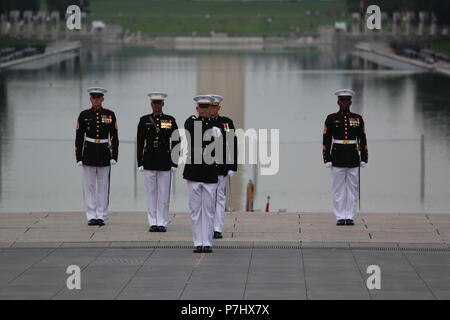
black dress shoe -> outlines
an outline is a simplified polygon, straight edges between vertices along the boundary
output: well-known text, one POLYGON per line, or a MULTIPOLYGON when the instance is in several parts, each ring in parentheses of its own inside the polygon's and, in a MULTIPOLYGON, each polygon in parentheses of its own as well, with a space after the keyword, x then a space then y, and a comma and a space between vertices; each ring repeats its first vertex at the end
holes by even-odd
POLYGON ((88 221, 88 225, 90 226, 94 226, 97 225, 97 220, 95 219, 91 219, 88 221))
POLYGON ((213 252, 211 247, 209 246, 204 246, 203 248, 203 252, 206 253, 211 253, 213 252))
POLYGON ((157 229, 158 232, 166 232, 167 230, 167 228, 163 226, 158 226, 157 229))
POLYGON ((351 226, 355 225, 354 220, 350 219, 347 219, 346 221, 346 225, 351 225, 351 226))
POLYGON ((214 233, 213 238, 216 239, 222 239, 223 237, 223 236, 221 232, 214 231, 214 233))
POLYGON ((105 224, 104 220, 100 219, 97 219, 97 225, 102 226, 106 225, 105 224))
POLYGON ((192 251, 195 253, 202 253, 203 252, 202 247, 203 246, 196 246, 194 250, 192 251))
POLYGON ((338 226, 342 226, 346 224, 346 220, 342 219, 338 220, 336 225, 338 226))
POLYGON ((157 232, 158 231, 158 227, 156 225, 152 225, 149 230, 149 232, 157 232))

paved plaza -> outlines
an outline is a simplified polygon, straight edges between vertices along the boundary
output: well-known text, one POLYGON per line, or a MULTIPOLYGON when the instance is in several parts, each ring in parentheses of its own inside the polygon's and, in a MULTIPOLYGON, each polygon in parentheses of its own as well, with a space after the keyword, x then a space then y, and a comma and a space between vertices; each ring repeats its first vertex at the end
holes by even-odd
POLYGON ((112 213, 106 227, 88 227, 82 213, 2 213, 0 217, 0 299, 100 299, 231 300, 380 299, 450 299, 450 215, 398 214, 358 214, 355 226, 336 227, 332 213, 235 213, 226 215, 225 239, 214 241, 213 253, 193 254, 190 221, 187 213, 172 213, 167 233, 149 233, 145 213, 112 213), (81 290, 69 290, 66 284, 69 275, 65 272, 70 265, 77 265, 81 271, 81 290), (371 274, 366 271, 373 264, 381 269, 381 289, 369 290, 366 284, 371 274))

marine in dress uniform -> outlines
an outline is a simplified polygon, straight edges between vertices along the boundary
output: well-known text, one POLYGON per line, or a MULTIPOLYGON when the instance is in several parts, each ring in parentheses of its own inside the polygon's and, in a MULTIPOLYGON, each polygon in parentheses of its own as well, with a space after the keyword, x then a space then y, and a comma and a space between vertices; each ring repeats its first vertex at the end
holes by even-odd
POLYGON ((178 164, 172 161, 171 155, 171 151, 179 141, 171 141, 172 133, 178 129, 175 118, 162 112, 164 101, 168 94, 157 92, 153 92, 148 94, 151 100, 152 113, 141 117, 137 129, 137 160, 138 170, 144 173, 144 177, 148 208, 147 215, 150 227, 149 232, 167 232, 169 198, 172 172, 175 172, 178 164))
POLYGON ((92 107, 81 112, 78 118, 76 129, 75 149, 77 165, 83 166, 84 184, 84 196, 88 225, 104 225, 108 215, 111 164, 116 165, 118 158, 118 150, 119 144, 117 122, 114 112, 103 107, 104 95, 108 90, 98 87, 91 87, 88 90, 92 107))
POLYGON ((221 134, 217 124, 210 117, 210 108, 212 101, 212 97, 205 95, 193 97, 198 105, 196 109, 199 116, 191 116, 186 120, 184 125, 185 129, 190 135, 190 141, 188 141, 188 157, 183 174, 183 178, 187 180, 187 184, 189 196, 189 206, 192 223, 193 240, 195 248, 194 252, 212 252, 212 244, 216 194, 218 179, 218 171, 215 162, 208 164, 204 158, 204 151, 207 146, 213 142, 214 137, 209 141, 203 141, 203 136, 207 130, 212 129, 215 133, 215 137, 220 137, 221 134), (195 136, 196 132, 202 134, 202 144, 198 146, 194 140, 200 138, 195 136), (196 163, 200 159, 200 163, 196 163))
POLYGON ((222 133, 223 149, 223 163, 217 165, 218 169, 218 183, 215 215, 214 216, 214 230, 213 239, 223 239, 224 220, 226 207, 226 188, 227 178, 231 178, 237 172, 237 139, 234 133, 235 127, 233 121, 227 117, 219 115, 219 112, 221 108, 220 104, 223 100, 223 96, 210 94, 213 100, 210 117, 219 124, 222 133), (232 135, 232 142, 228 141, 226 137, 230 132, 232 135))
POLYGON ((331 168, 332 176, 332 194, 334 211, 337 221, 337 225, 354 225, 354 219, 356 212, 358 196, 359 176, 360 167, 365 167, 368 162, 368 149, 364 122, 361 115, 350 112, 350 108, 355 91, 344 89, 334 92, 338 98, 339 112, 328 115, 325 124, 323 135, 323 156, 324 162, 327 168, 331 168))

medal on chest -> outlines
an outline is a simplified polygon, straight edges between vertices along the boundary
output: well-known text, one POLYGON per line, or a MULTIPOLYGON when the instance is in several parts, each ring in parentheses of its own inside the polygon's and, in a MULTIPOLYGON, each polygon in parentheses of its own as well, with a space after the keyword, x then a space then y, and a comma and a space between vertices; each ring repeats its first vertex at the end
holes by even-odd
POLYGON ((172 127, 172 120, 161 120, 161 129, 171 129, 172 127))
POLYGON ((101 122, 105 124, 111 124, 112 122, 112 115, 101 115, 101 122))
POLYGON ((359 118, 349 118, 349 122, 351 127, 359 127, 360 125, 359 118))

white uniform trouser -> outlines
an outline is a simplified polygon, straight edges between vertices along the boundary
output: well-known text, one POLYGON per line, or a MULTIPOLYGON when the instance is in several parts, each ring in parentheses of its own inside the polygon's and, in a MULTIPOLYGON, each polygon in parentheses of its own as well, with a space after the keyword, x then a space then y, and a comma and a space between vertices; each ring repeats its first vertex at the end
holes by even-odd
POLYGON ((169 199, 171 176, 171 171, 166 171, 144 170, 144 176, 147 200, 148 211, 147 212, 148 221, 150 226, 162 226, 166 227, 168 222, 168 215, 169 199))
POLYGON ((208 183, 196 182, 188 180, 187 184, 189 195, 189 205, 192 222, 192 230, 194 246, 212 246, 213 230, 217 184, 218 183, 208 183))
POLYGON ((110 172, 111 168, 110 166, 98 167, 83 165, 84 198, 86 207, 86 215, 88 220, 95 219, 101 219, 107 221, 109 201, 109 192, 110 172))
POLYGON ((217 197, 215 210, 214 221, 214 231, 223 232, 224 221, 226 205, 226 190, 227 176, 223 176, 219 175, 218 178, 217 197))
POLYGON ((354 219, 356 212, 358 196, 358 168, 345 168, 331 167, 332 177, 332 188, 334 211, 337 220, 346 219, 354 219))

